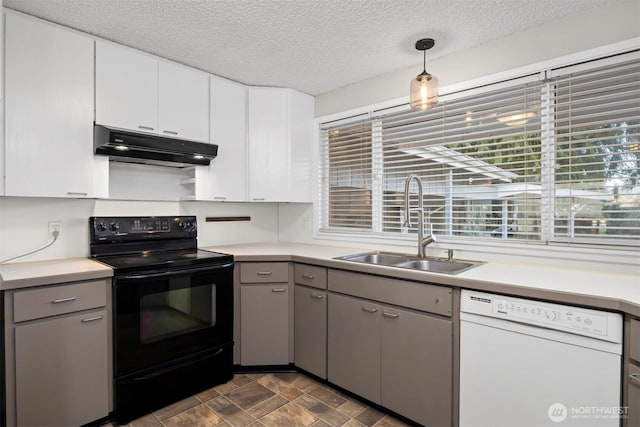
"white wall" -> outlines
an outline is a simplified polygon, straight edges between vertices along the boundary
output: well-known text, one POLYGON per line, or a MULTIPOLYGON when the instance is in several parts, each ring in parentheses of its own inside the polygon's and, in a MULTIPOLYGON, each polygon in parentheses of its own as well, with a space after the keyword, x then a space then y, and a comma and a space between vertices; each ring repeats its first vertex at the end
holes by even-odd
MULTIPOLYGON (((616 2, 608 2, 606 7, 590 9, 580 14, 557 20, 469 49, 442 57, 437 57, 437 45, 431 53, 435 58, 427 61, 427 70, 438 77, 441 87, 448 86, 536 63, 640 36, 640 2, 636 0, 623 0, 616 2)), ((409 81, 422 70, 421 57, 416 50, 416 65, 366 80, 354 84, 316 97, 315 113, 317 117, 354 109, 364 106, 406 97, 408 102, 409 81)))
POLYGON ((261 204, 239 203, 127 201, 71 199, 42 198, 0 197, 0 261, 39 248, 51 240, 51 236, 48 230, 48 221, 62 221, 62 232, 57 242, 41 252, 16 260, 16 262, 75 257, 85 257, 89 255, 89 235, 88 220, 89 216, 162 215, 196 215, 199 227, 199 246, 216 245, 247 242, 276 241, 278 224, 277 217, 278 205, 269 203, 261 204), (251 216, 251 222, 231 222, 205 223, 205 216, 251 216))

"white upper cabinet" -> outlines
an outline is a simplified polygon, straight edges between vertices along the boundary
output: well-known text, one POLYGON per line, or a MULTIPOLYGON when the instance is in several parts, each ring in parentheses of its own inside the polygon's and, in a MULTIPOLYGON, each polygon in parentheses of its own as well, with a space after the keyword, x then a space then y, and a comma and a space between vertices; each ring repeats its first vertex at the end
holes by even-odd
POLYGON ((312 97, 289 89, 256 87, 250 87, 249 92, 249 201, 295 202, 311 202, 311 175, 312 133, 314 106, 312 97))
POLYGON ((94 88, 94 41, 90 38, 36 19, 12 13, 6 13, 5 56, 5 194, 10 196, 75 197, 103 197, 94 191, 93 120, 94 88))
POLYGON ((246 108, 247 92, 246 86, 218 77, 210 76, 210 113, 211 136, 210 142, 218 145, 218 156, 211 162, 210 169, 210 198, 215 201, 247 201, 247 143, 246 138, 247 116, 246 108))
POLYGON ((159 82, 158 86, 159 96, 159 133, 165 136, 176 137, 205 142, 209 142, 209 76, 204 73, 175 64, 162 61, 159 61, 159 82))
POLYGON ((160 60, 150 55, 107 42, 96 41, 96 123, 135 131, 155 133, 163 136, 209 142, 209 83, 207 74, 184 66, 160 60))
POLYGON ((249 92, 249 185, 250 201, 280 201, 284 199, 290 185, 287 166, 289 160, 288 143, 288 106, 286 90, 274 88, 250 87, 249 92))
POLYGON ((120 128, 146 132, 158 133, 158 60, 150 56, 106 42, 96 41, 96 123, 108 125, 120 128))

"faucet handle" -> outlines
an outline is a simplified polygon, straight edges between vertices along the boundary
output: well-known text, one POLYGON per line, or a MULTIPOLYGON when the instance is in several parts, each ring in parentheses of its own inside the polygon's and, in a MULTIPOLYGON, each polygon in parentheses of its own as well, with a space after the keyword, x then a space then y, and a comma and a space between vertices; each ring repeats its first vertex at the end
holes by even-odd
POLYGON ((452 249, 447 249, 447 261, 449 262, 453 262, 454 252, 454 250, 452 249))

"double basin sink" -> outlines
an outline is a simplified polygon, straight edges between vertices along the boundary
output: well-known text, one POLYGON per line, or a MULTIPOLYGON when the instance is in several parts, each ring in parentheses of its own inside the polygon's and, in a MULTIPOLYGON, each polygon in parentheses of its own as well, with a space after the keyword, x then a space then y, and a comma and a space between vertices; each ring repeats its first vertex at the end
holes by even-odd
POLYGON ((397 253, 375 251, 359 254, 350 255, 334 258, 336 259, 375 265, 403 268, 436 273, 457 274, 482 264, 484 262, 463 260, 449 260, 441 258, 431 257, 420 257, 397 253))

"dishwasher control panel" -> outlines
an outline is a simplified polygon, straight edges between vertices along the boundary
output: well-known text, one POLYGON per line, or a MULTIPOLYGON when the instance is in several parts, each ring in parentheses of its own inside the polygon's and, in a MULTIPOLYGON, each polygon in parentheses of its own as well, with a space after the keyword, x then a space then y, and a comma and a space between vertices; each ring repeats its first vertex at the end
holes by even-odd
POLYGON ((549 303, 513 297, 463 290, 461 296, 461 311, 476 314, 522 323, 559 330, 615 342, 621 340, 622 330, 622 319, 619 314, 559 304, 549 303))
POLYGON ((540 325, 554 325, 564 328, 572 329, 591 333, 603 336, 607 336, 607 318, 608 317, 578 308, 563 306, 556 306, 534 302, 495 297, 492 302, 492 312, 506 319, 511 319, 515 321, 526 321, 528 320, 540 325))

